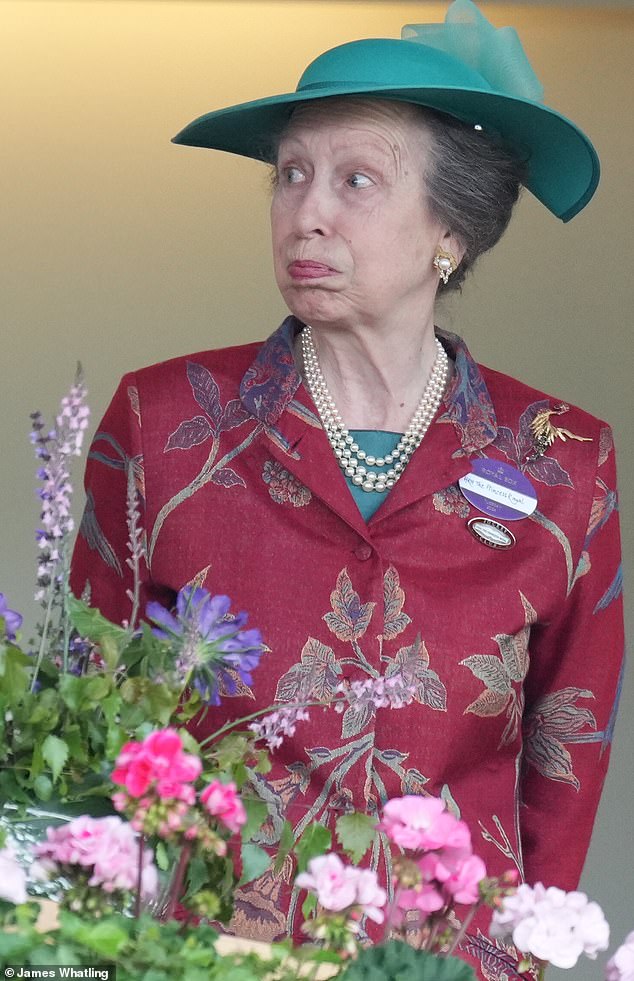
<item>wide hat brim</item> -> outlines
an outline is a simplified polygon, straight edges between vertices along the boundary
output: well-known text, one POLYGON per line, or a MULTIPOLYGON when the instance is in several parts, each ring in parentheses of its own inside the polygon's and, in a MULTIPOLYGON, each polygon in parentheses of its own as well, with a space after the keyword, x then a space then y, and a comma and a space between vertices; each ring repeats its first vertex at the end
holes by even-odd
POLYGON ((377 98, 416 104, 439 111, 499 136, 529 166, 525 186, 556 216, 567 222, 586 206, 598 185, 600 171, 598 157, 591 142, 573 122, 543 104, 494 90, 480 73, 444 52, 420 43, 393 39, 369 39, 343 44, 322 54, 305 70, 295 92, 266 98, 210 112, 194 120, 173 138, 174 143, 222 150, 260 160, 272 160, 276 142, 296 106, 309 101, 342 96, 377 98))

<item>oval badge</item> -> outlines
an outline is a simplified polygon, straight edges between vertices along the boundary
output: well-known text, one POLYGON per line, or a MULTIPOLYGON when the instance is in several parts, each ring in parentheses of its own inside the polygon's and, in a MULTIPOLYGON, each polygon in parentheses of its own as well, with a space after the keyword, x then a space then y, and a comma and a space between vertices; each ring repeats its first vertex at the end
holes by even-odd
POLYGON ((491 518, 503 521, 515 521, 526 517, 533 513, 537 505, 537 495, 530 481, 520 470, 501 461, 487 458, 477 458, 472 465, 472 471, 464 475, 458 482, 462 494, 470 504, 491 518))
POLYGON ((489 518, 479 517, 474 517, 467 522, 467 526, 472 535, 483 544, 495 549, 501 549, 505 550, 513 547, 516 543, 515 537, 511 531, 503 525, 489 518))

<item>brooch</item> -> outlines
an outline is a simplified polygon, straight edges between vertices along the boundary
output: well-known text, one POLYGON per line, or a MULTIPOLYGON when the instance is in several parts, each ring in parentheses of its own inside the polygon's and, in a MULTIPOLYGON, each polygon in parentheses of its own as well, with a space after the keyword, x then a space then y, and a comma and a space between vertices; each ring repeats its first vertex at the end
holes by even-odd
POLYGON ((539 459, 554 442, 558 438, 565 442, 569 439, 580 441, 592 441, 591 438, 577 435, 565 428, 557 426, 550 420, 552 415, 561 415, 569 411, 569 406, 562 402, 553 408, 539 411, 535 416, 530 424, 530 431, 532 435, 535 452, 532 459, 539 459))

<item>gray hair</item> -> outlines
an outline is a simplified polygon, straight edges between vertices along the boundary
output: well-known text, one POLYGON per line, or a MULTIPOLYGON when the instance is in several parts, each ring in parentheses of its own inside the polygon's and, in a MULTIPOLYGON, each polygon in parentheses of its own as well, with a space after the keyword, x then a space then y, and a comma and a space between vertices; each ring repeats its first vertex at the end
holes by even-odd
POLYGON ((460 289, 467 273, 478 258, 497 243, 506 229, 519 196, 520 186, 526 178, 527 164, 497 137, 447 115, 421 107, 419 111, 421 121, 432 137, 427 149, 428 164, 424 177, 428 202, 434 217, 450 230, 465 250, 459 266, 445 285, 441 282, 439 287, 440 293, 460 289))

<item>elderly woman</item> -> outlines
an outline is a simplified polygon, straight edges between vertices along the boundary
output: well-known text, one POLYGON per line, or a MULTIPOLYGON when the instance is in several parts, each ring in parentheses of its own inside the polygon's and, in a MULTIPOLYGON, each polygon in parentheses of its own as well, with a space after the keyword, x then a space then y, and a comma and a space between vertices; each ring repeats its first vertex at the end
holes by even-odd
MULTIPOLYGON (((90 585, 93 600, 108 616, 126 617, 125 489, 127 472, 133 470, 143 503, 148 553, 143 593, 168 605, 187 582, 228 593, 261 629, 268 648, 252 689, 242 683, 199 725, 199 735, 215 727, 222 713, 237 716, 277 701, 290 704, 283 726, 291 731, 275 751, 272 772, 255 777, 252 789, 270 807, 262 841, 273 846, 287 817, 297 838, 313 819, 330 825, 348 809, 375 812, 387 798, 405 793, 441 795, 468 822, 491 875, 514 866, 524 878, 573 888, 579 880, 607 763, 622 646, 614 456, 609 427, 586 413, 476 363, 460 338, 434 328, 437 291, 455 288, 478 257, 501 238, 522 183, 556 215, 568 221, 589 201, 598 180, 597 158, 576 126, 538 102, 534 78, 506 77, 498 33, 485 23, 453 25, 452 18, 478 14, 462 0, 451 8, 447 25, 411 30, 412 39, 355 41, 323 54, 307 69, 295 93, 210 113, 182 130, 175 142, 222 149, 275 162, 271 215, 275 276, 291 314, 265 343, 204 352, 126 375, 95 438, 87 475, 88 505, 74 562, 75 589, 90 585), (344 714, 320 709, 292 730, 298 702, 331 699, 336 690, 348 692, 344 714), (479 30, 485 34, 478 55, 468 41, 479 30)), ((238 933, 270 939, 298 929, 300 917, 290 867, 268 873, 241 894, 233 925, 238 933)), ((503 955, 473 927, 467 950, 486 961, 486 978, 508 977, 503 955)), ((385 871, 385 856, 378 844, 371 861, 385 871)))

